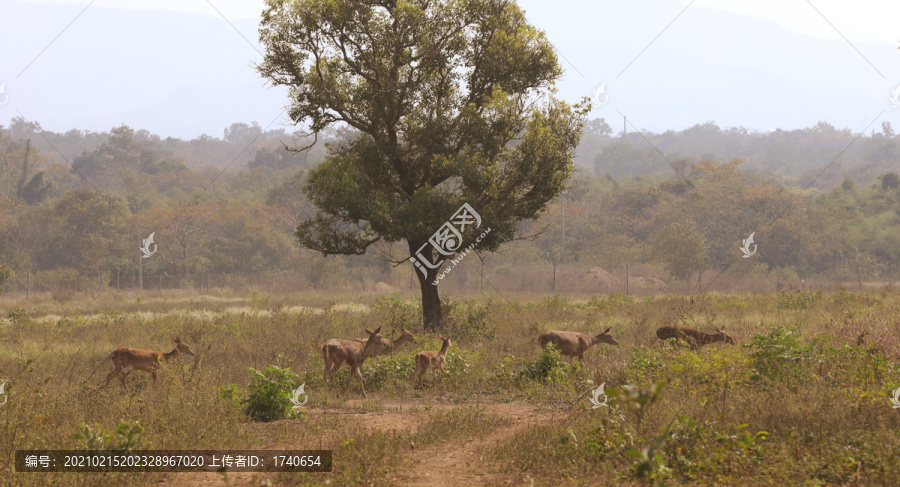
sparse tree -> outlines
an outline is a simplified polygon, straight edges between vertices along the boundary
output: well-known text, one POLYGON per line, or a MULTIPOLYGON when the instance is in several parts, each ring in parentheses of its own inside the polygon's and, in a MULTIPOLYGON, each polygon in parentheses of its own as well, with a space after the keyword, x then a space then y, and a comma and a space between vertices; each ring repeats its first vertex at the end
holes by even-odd
MULTIPOLYGON (((320 0, 267 0, 260 31, 266 55, 259 69, 264 78, 291 89, 290 117, 297 123, 308 123, 315 134, 335 124, 351 126, 354 134, 331 146, 327 159, 311 171, 304 191, 321 212, 299 226, 296 235, 304 246, 329 254, 362 254, 374 242, 407 240, 410 258, 429 243, 429 239, 463 203, 468 203, 482 216, 482 227, 492 231, 476 244, 480 231, 463 234, 463 248, 473 244, 477 250, 492 251, 515 236, 517 222, 536 217, 563 188, 573 171, 573 152, 580 138, 585 106, 571 106, 554 98, 550 90, 562 72, 552 46, 541 32, 529 24, 518 4, 507 0, 438 0, 339 2, 320 0)), ((438 255, 427 246, 424 257, 437 267, 416 273, 420 283, 425 327, 432 329, 442 326, 441 305, 435 280, 440 270, 438 255)))

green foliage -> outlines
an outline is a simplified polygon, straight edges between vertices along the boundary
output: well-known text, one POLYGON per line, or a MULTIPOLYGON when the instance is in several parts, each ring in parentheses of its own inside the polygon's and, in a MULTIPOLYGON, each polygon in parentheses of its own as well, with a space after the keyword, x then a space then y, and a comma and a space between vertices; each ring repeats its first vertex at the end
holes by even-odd
POLYGON ((482 304, 470 301, 459 303, 445 299, 442 303, 444 307, 445 329, 454 339, 462 343, 495 339, 497 332, 497 326, 492 317, 493 301, 488 301, 482 304))
POLYGON ((112 432, 107 432, 98 425, 92 425, 88 423, 83 423, 79 431, 72 436, 73 439, 80 440, 84 449, 91 450, 116 450, 129 451, 135 449, 139 444, 141 434, 145 431, 139 421, 121 421, 112 432))
POLYGON ((24 325, 33 323, 33 321, 26 311, 26 310, 20 308, 12 307, 9 311, 7 316, 14 324, 19 325, 24 325))
POLYGON ((411 330, 420 330, 422 318, 421 306, 417 300, 410 302, 401 297, 399 293, 391 293, 393 294, 377 297, 373 309, 384 316, 383 324, 390 330, 396 330, 401 327, 405 327, 411 330))
POLYGON ((752 379, 757 380, 765 379, 782 382, 789 385, 801 377, 802 369, 810 365, 822 363, 822 359, 817 352, 817 346, 822 339, 817 337, 806 343, 801 342, 802 335, 799 331, 778 327, 766 334, 752 336, 750 346, 753 351, 750 355, 751 363, 756 372, 752 379))
POLYGON ((569 298, 559 293, 554 293, 554 294, 544 299, 544 300, 541 304, 548 312, 556 314, 566 309, 569 305, 569 298))
POLYGON ((654 259, 662 264, 664 269, 675 279, 689 280, 694 273, 701 271, 709 266, 710 261, 706 239, 699 229, 696 223, 690 220, 686 220, 679 222, 673 223, 655 233, 651 240, 651 246, 654 259))
POLYGON ((573 378, 580 368, 580 365, 576 363, 568 363, 560 352, 551 344, 543 349, 539 359, 533 362, 522 360, 524 367, 519 373, 519 377, 543 383, 567 383, 573 378))
POLYGON ((813 291, 803 291, 796 289, 787 289, 778 293, 776 297, 776 303, 779 309, 808 309, 822 300, 823 296, 821 290, 813 291))
POLYGON ((297 375, 292 372, 289 367, 283 368, 271 365, 260 371, 253 368, 248 368, 253 374, 249 386, 249 395, 243 402, 245 406, 244 413, 253 420, 266 422, 284 419, 290 410, 292 405, 289 399, 294 388, 297 375))
POLYGON ((860 308, 868 306, 874 306, 878 304, 878 300, 877 300, 867 293, 861 292, 850 292, 842 288, 841 291, 831 296, 833 302, 841 306, 848 307, 853 307, 860 308))
POLYGON ((237 405, 241 403, 241 398, 240 400, 241 392, 239 387, 235 384, 231 384, 222 386, 219 391, 220 398, 229 403, 237 405))
POLYGON ((633 304, 636 302, 636 297, 631 296, 620 293, 612 293, 605 297, 601 297, 593 295, 588 302, 576 305, 576 308, 581 309, 593 309, 597 310, 612 309, 622 305, 633 304))
POLYGON ((648 348, 643 346, 639 346, 634 348, 631 360, 623 374, 625 381, 635 383, 647 377, 658 377, 658 374, 666 369, 666 365, 660 353, 658 348, 648 348))
POLYGON ((11 275, 11 270, 8 266, 4 264, 0 264, 0 295, 2 295, 4 285, 11 275))

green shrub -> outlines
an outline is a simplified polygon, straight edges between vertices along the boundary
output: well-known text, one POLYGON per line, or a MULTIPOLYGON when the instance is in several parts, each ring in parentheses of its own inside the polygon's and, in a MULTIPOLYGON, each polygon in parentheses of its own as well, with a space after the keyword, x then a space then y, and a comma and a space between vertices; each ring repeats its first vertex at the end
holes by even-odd
POLYGON ((28 315, 26 311, 20 308, 12 307, 9 311, 7 316, 14 324, 18 325, 22 325, 31 324, 33 321, 28 315))
POLYGON ((497 332, 497 327, 492 318, 493 303, 489 301, 483 304, 471 302, 457 303, 446 300, 442 305, 446 329, 452 337, 460 342, 467 342, 487 340, 495 340, 497 332))
POLYGON ((781 309, 808 309, 820 301, 821 301, 823 296, 821 291, 807 292, 795 289, 789 289, 777 293, 776 298, 777 307, 781 309))
POLYGON ((79 432, 71 437, 80 441, 86 450, 118 450, 129 451, 134 449, 138 444, 140 440, 140 435, 145 431, 138 421, 121 421, 111 433, 106 432, 97 425, 92 425, 87 423, 83 423, 79 432))
POLYGON ((823 338, 817 336, 807 343, 801 343, 802 334, 796 330, 790 330, 783 327, 777 327, 767 334, 752 336, 750 346, 754 350, 750 355, 751 363, 757 373, 751 379, 766 379, 783 381, 790 385, 792 379, 800 378, 802 368, 809 365, 821 363, 822 359, 817 353, 816 347, 823 338))
POLYGON ((3 264, 0 264, 0 295, 2 295, 4 285, 11 275, 11 269, 7 266, 3 264))
POLYGON ((539 359, 535 362, 531 362, 523 360, 524 367, 519 373, 520 377, 544 383, 565 383, 579 370, 580 366, 575 363, 567 363, 562 354, 552 345, 548 345, 543 351, 539 359))
POLYGON ((246 405, 244 413, 254 420, 266 422, 284 419, 292 407, 290 400, 291 394, 295 386, 294 383, 297 375, 292 372, 289 367, 283 368, 271 365, 260 371, 253 368, 248 369, 254 374, 248 387, 250 394, 248 398, 243 401, 246 405))
POLYGON ((395 330, 404 327, 414 330, 422 329, 422 316, 421 307, 418 300, 408 302, 401 297, 398 292, 391 295, 377 298, 373 307, 375 311, 384 315, 384 324, 388 329, 395 330))

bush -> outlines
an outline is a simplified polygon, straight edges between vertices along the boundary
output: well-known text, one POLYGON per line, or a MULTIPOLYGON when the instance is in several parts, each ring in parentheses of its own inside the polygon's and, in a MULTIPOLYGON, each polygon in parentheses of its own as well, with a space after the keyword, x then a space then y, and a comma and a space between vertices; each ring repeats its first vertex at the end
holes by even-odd
POLYGON ((85 449, 92 450, 118 450, 129 451, 134 449, 138 444, 140 440, 140 435, 145 431, 138 421, 121 421, 111 433, 106 432, 97 425, 92 425, 87 423, 83 423, 79 432, 71 437, 81 441, 85 449))
POLYGON ((562 354, 552 345, 548 345, 543 351, 539 359, 535 362, 523 361, 524 366, 523 370, 518 373, 520 377, 545 383, 564 383, 578 371, 580 367, 576 362, 570 364, 566 362, 562 354))
POLYGON ((443 303, 443 313, 445 320, 445 325, 448 332, 455 339, 461 342, 488 340, 495 340, 497 332, 497 326, 493 323, 491 310, 494 306, 491 301, 481 304, 469 302, 461 303, 453 303, 448 300, 443 303))
POLYGON ((295 386, 294 382, 297 377, 288 367, 282 368, 271 365, 260 371, 253 368, 248 369, 254 374, 248 387, 251 395, 242 402, 246 405, 244 411, 252 420, 265 422, 285 419, 292 406, 290 400, 291 394, 295 386))
POLYGON ((791 380, 801 377, 801 368, 808 365, 821 363, 821 358, 816 353, 816 348, 822 337, 815 337, 810 343, 800 343, 801 334, 799 331, 778 327, 764 335, 756 335, 752 337, 750 347, 754 350, 750 355, 751 362, 756 371, 755 380, 766 379, 783 381, 790 385, 791 380))
POLYGON ((11 269, 7 266, 3 264, 0 264, 0 295, 2 295, 4 285, 11 275, 11 269))
POLYGON ((806 292, 794 289, 788 289, 778 293, 776 297, 776 303, 779 309, 808 309, 817 303, 822 300, 822 291, 806 292))
POLYGON ((377 298, 373 307, 374 310, 385 315, 385 319, 384 323, 390 329, 395 330, 404 327, 414 330, 422 329, 422 310, 416 299, 411 303, 400 297, 399 293, 394 293, 388 297, 381 297, 377 298))
POLYGON ((30 318, 25 310, 20 308, 12 307, 9 311, 7 316, 14 324, 19 325, 25 325, 33 323, 33 320, 30 318))

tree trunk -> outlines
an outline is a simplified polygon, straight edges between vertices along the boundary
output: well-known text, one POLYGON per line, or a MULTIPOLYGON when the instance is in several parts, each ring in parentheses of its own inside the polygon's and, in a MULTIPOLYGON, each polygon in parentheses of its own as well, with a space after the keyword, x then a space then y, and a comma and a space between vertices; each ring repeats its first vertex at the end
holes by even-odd
POLYGON ((556 280, 557 262, 553 261, 553 266, 552 287, 552 292, 556 293, 556 280))
POLYGON ((629 266, 630 265, 626 264, 626 274, 625 279, 626 289, 626 295, 630 295, 629 288, 629 266))
MULTIPOLYGON (((441 329, 443 325, 442 316, 441 304, 437 285, 431 284, 436 281, 437 277, 440 272, 440 266, 434 269, 429 268, 426 264, 420 264, 422 267, 414 266, 414 273, 419 281, 422 298, 423 324, 425 329, 432 331, 441 329), (421 270, 425 271, 424 275, 421 270)), ((410 256, 414 259, 418 259, 416 253, 427 241, 426 239, 421 240, 412 239, 408 240, 410 256)), ((426 246, 421 255, 427 259, 430 259, 430 264, 435 265, 433 254, 430 247, 426 246)))
POLYGON ((422 297, 423 321, 424 329, 433 331, 443 328, 441 304, 437 286, 432 284, 436 274, 427 279, 420 273, 416 272, 419 278, 422 297))

